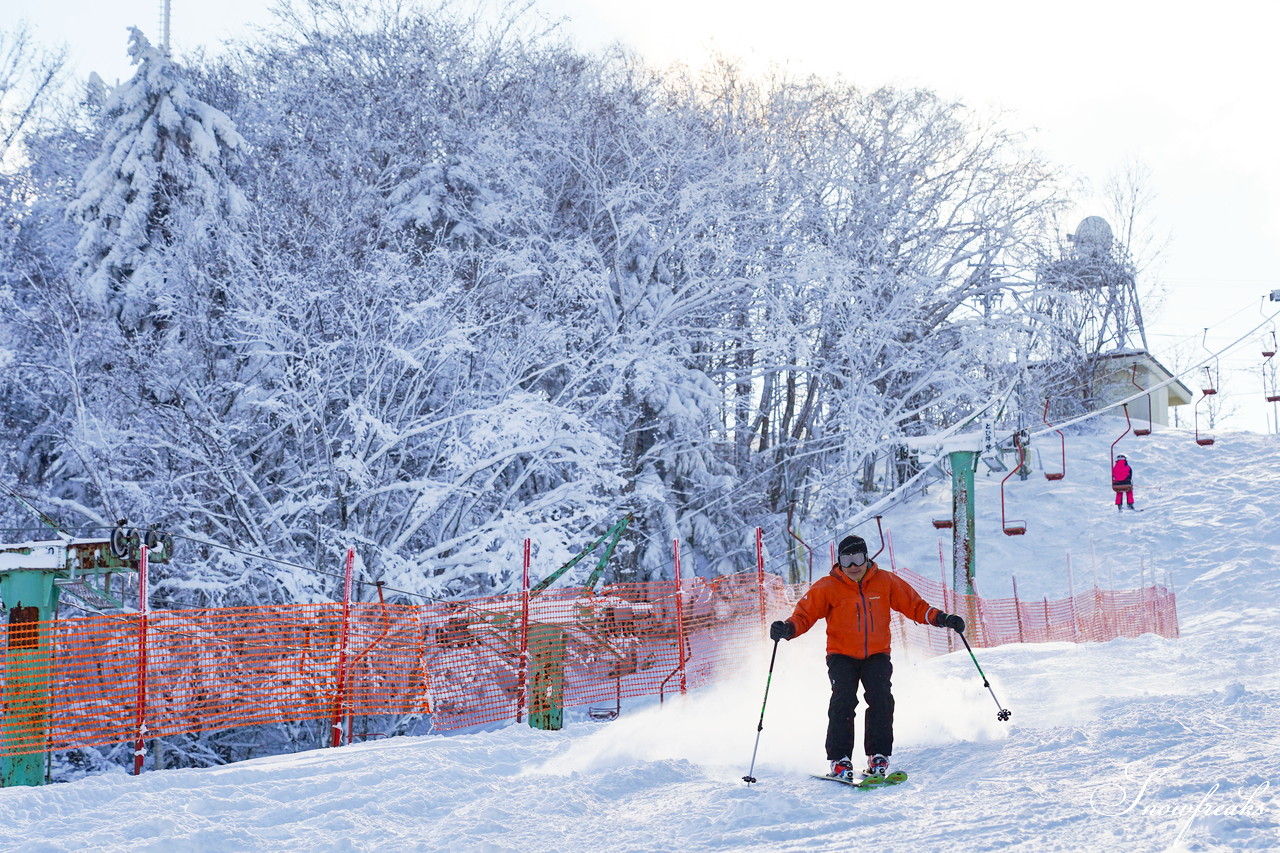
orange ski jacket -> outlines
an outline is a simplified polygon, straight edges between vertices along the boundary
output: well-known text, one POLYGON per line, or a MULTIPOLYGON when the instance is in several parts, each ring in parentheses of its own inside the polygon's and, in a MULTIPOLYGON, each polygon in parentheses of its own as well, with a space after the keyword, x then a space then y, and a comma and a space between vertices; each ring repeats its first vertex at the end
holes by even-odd
POLYGON ((861 659, 890 651, 890 610, 895 610, 918 623, 931 625, 942 611, 929 605, 906 581, 871 562, 861 582, 851 581, 838 566, 833 566, 831 573, 815 582, 799 602, 788 620, 795 628, 795 637, 803 634, 821 619, 827 619, 827 654, 839 654, 861 659))

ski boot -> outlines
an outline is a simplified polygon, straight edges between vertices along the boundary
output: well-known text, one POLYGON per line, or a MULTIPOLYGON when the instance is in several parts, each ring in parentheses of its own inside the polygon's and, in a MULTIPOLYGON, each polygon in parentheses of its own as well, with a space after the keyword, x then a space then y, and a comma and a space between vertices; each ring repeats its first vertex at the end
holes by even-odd
POLYGON ((875 776, 878 780, 883 780, 888 772, 888 760, 886 756, 879 754, 868 757, 868 768, 861 773, 864 780, 870 779, 875 776))

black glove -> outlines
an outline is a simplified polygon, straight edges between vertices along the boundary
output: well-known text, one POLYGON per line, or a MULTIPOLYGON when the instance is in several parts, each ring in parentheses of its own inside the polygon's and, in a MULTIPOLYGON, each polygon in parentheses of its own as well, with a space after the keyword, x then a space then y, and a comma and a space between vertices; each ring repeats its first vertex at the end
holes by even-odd
POLYGON ((795 636, 795 628, 793 624, 788 621, 779 620, 771 624, 769 633, 770 639, 776 641, 784 639, 789 640, 795 636))
POLYGON ((940 611, 934 618, 934 624, 938 627, 950 628, 958 633, 963 633, 965 629, 965 621, 959 615, 951 614, 947 614, 940 611))

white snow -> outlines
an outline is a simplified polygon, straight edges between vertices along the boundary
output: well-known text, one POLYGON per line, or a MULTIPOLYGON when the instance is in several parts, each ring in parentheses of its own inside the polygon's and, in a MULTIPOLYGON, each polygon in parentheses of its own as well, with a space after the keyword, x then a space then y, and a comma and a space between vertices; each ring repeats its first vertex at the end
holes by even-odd
MULTIPOLYGON (((1110 436, 1071 437, 1066 480, 1009 481, 1010 510, 1029 524, 1026 537, 1004 537, 999 530, 999 475, 979 479, 979 585, 986 595, 1004 595, 1013 571, 1024 596, 1066 595, 1065 552, 1071 550, 1077 589, 1092 583, 1094 554, 1103 585, 1136 586, 1142 572, 1173 575, 1183 632, 1177 641, 1148 636, 1093 645, 1047 644, 977 650, 978 659, 1013 720, 998 724, 995 705, 965 652, 919 661, 896 655, 897 765, 911 773, 907 784, 867 793, 807 778, 825 768, 822 746, 826 692, 820 631, 779 647, 755 771, 758 785, 743 784, 755 739, 770 646, 764 641, 743 677, 659 706, 624 703, 623 717, 613 723, 573 722, 562 732, 541 732, 517 725, 482 733, 390 739, 209 769, 104 775, 49 787, 0 790, 2 846, 26 851, 429 850, 575 851, 936 849, 953 850, 1263 850, 1280 848, 1280 635, 1280 532, 1274 527, 1280 491, 1280 438, 1247 433, 1223 433, 1214 447, 1198 447, 1186 431, 1166 430, 1119 445, 1134 464, 1139 513, 1116 514, 1106 476, 1110 436)), ((899 563, 936 576, 938 539, 928 520, 949 503, 944 486, 887 516, 899 563)), ((1051 471, 1057 447, 1036 439, 1051 471)))

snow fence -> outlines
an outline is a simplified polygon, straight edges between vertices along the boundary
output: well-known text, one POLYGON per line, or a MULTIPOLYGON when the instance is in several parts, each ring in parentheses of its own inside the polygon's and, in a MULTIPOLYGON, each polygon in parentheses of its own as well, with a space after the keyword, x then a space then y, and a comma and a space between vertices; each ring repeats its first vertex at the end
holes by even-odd
MULTIPOLYGON (((608 586, 597 592, 569 590, 413 605, 368 602, 187 610, 53 620, 10 629, 3 670, 5 709, 0 735, 5 755, 31 754, 253 725, 311 720, 331 720, 334 743, 351 738, 352 720, 363 715, 430 714, 436 728, 447 729, 522 720, 554 729, 561 708, 588 707, 596 717, 610 718, 628 697, 669 696, 705 685, 736 669, 766 637, 768 621, 785 616, 807 586, 786 586, 777 576, 752 573, 715 578, 608 586)), ((1154 633, 1170 638, 1178 635, 1175 595, 1163 586, 1124 591, 1089 590, 1066 599, 1034 601, 957 596, 940 581, 897 569, 929 602, 966 616, 973 646, 1056 641, 1089 642, 1154 633)), ((896 653, 925 656, 953 651, 954 633, 910 622, 895 614, 893 639, 896 653)))

